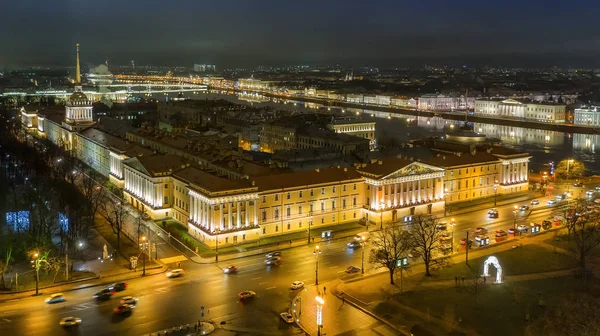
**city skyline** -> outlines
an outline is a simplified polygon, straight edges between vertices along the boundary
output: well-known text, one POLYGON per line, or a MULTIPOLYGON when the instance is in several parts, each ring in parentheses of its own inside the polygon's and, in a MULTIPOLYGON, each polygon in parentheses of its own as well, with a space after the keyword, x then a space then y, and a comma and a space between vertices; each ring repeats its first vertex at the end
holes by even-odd
POLYGON ((509 66, 559 66, 592 67, 599 65, 600 47, 593 43, 599 36, 592 24, 598 10, 581 1, 553 3, 534 1, 523 4, 511 0, 499 6, 468 1, 450 4, 437 0, 425 4, 417 3, 403 4, 387 1, 365 3, 358 1, 305 2, 301 5, 263 1, 251 3, 180 2, 175 6, 166 6, 161 2, 153 1, 120 3, 112 2, 76 4, 65 1, 51 4, 30 2, 9 4, 5 10, 6 18, 2 23, 4 31, 9 31, 1 41, 6 48, 0 57, 1 65, 65 65, 73 63, 64 56, 74 43, 79 42, 86 46, 84 58, 88 64, 99 64, 107 59, 114 64, 125 64, 133 60, 138 64, 191 65, 195 63, 215 64, 219 67, 251 67, 259 65, 308 64, 312 65, 339 64, 346 66, 402 66, 426 64, 479 66, 486 65, 509 66), (21 24, 24 18, 30 18, 26 27, 21 24))

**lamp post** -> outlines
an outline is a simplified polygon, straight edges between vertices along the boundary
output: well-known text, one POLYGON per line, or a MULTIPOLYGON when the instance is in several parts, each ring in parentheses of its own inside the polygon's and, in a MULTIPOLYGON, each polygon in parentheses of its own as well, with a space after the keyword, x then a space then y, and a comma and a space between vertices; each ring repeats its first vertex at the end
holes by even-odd
POLYGON ((513 213, 514 215, 513 230, 516 230, 516 223, 518 210, 518 206, 516 205, 514 205, 513 213))
POLYGON ((323 311, 322 313, 324 303, 324 299, 319 296, 316 297, 317 305, 317 313, 316 318, 317 328, 317 336, 321 336, 321 331, 323 324, 323 311))
POLYGON ((569 178, 570 168, 570 164, 574 162, 574 160, 573 159, 569 159, 568 161, 567 159, 567 173, 566 171, 567 179, 567 192, 569 192, 570 188, 569 181, 568 183, 569 178))
POLYGON ((362 239, 360 243, 362 252, 361 257, 361 274, 364 275, 364 259, 365 253, 364 249, 366 242, 364 241, 364 237, 360 238, 362 239))
POLYGON ((218 262, 218 258, 219 254, 218 250, 219 240, 219 234, 220 228, 216 228, 216 252, 215 261, 218 262))
POLYGON ((146 264, 145 259, 146 261, 145 255, 145 251, 147 247, 146 236, 142 236, 141 239, 140 247, 142 259, 143 267, 143 271, 142 276, 145 276, 146 266, 146 264))
POLYGON ((382 219, 383 211, 385 204, 382 200, 379 205, 380 205, 380 230, 383 230, 383 221, 382 219))
POLYGON ((310 246, 311 240, 311 233, 312 215, 313 214, 312 209, 309 213, 308 220, 308 231, 307 242, 310 246))
POLYGON ((321 251, 318 245, 315 248, 314 252, 313 250, 313 255, 315 255, 316 264, 315 269, 315 285, 318 285, 318 266, 319 256, 321 253, 321 251))
POLYGON ((446 217, 447 213, 447 197, 448 189, 446 188, 444 188, 444 217, 446 217))
POLYGON ((31 260, 32 266, 34 268, 35 272, 35 282, 36 280, 35 286, 36 284, 35 291, 36 289, 35 295, 39 295, 39 269, 43 258, 41 257, 40 256, 38 252, 35 252, 32 254, 33 260, 31 260))
POLYGON ((495 180, 494 185, 494 206, 498 205, 497 204, 497 196, 498 184, 498 180, 495 180))
POLYGON ((452 218, 451 221, 450 225, 451 229, 451 237, 452 241, 451 245, 453 251, 454 249, 454 240, 453 235, 455 223, 455 218, 452 218))

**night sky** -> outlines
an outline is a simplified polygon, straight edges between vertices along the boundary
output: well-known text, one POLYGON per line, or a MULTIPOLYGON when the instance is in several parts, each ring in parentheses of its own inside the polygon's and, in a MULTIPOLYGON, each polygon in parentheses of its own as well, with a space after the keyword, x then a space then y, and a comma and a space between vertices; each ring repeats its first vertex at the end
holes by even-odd
POLYGON ((89 65, 101 63, 107 58, 114 64, 128 63, 133 59, 138 64, 190 65, 194 63, 212 63, 220 67, 295 64, 326 64, 392 66, 427 64, 447 64, 529 66, 533 65, 600 66, 600 0, 563 0, 477 1, 420 0, 370 1, 346 0, 118 0, 4 0, 0 6, 0 46, 0 65, 47 65, 72 64, 74 59, 73 45, 79 41, 82 46, 82 62, 89 65))

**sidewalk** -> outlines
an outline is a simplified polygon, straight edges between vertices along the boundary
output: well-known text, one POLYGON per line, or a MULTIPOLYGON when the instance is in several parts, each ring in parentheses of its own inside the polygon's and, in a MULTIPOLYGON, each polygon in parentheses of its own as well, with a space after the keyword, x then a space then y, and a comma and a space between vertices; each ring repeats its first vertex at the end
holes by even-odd
MULTIPOLYGON (((381 322, 368 312, 355 308, 343 299, 328 290, 324 295, 323 291, 323 285, 319 285, 320 294, 315 286, 306 287, 299 296, 300 300, 296 305, 298 325, 309 335, 318 335, 316 322, 317 316, 317 303, 315 299, 317 295, 321 296, 325 302, 322 309, 322 320, 323 326, 321 330, 321 335, 339 335, 343 334, 354 335, 392 336, 400 334, 409 335, 394 327, 381 322)), ((336 286, 334 282, 323 284, 332 288, 336 286)))

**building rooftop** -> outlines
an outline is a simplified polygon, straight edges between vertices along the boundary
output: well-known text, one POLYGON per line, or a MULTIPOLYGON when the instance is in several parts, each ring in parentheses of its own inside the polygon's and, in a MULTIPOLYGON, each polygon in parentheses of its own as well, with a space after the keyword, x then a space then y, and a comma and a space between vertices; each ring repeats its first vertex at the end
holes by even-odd
POLYGON ((166 155, 156 155, 145 157, 145 156, 127 159, 123 161, 123 163, 143 172, 147 172, 151 176, 155 177, 171 175, 173 172, 185 168, 190 164, 185 160, 177 155, 169 154, 166 155))
POLYGON ((414 162, 407 157, 387 157, 376 160, 374 160, 370 163, 366 163, 360 164, 357 169, 359 173, 364 173, 375 176, 380 177, 386 176, 395 172, 402 168, 403 168, 414 162))
POLYGON ((342 181, 347 181, 360 180, 360 175, 352 168, 330 168, 328 169, 322 169, 289 173, 270 176, 255 177, 254 182, 259 189, 259 191, 277 190, 315 185, 334 183, 342 181))
POLYGON ((243 189, 252 188, 251 184, 248 180, 240 179, 233 180, 219 177, 193 166, 191 166, 175 172, 173 176, 186 182, 192 185, 192 189, 196 186, 208 192, 218 192, 243 189))

